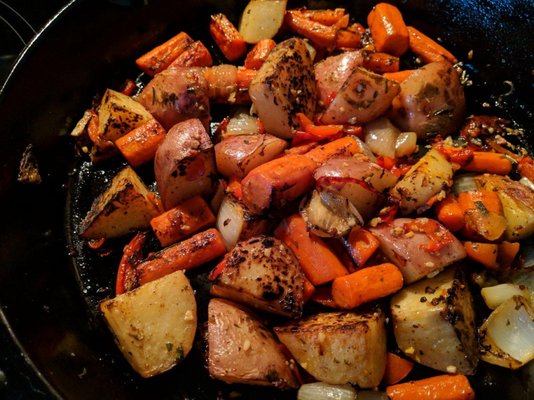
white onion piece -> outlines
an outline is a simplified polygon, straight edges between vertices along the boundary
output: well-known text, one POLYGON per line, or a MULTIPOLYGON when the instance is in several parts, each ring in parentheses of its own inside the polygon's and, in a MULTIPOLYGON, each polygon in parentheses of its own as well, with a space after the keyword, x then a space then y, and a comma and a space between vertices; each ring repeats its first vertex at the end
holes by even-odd
POLYGON ((379 156, 384 156, 392 158, 395 158, 395 149, 397 138, 399 134, 399 130, 385 117, 381 117, 371 122, 364 127, 365 137, 365 141, 373 153, 379 156))
POLYGON ((305 43, 306 47, 310 56, 312 60, 313 61, 314 61, 317 54, 317 51, 313 45, 309 43, 309 42, 306 38, 305 43))
POLYGON ((528 297, 528 292, 523 288, 522 290, 519 286, 509 283, 508 283, 482 288, 481 293, 487 306, 491 309, 495 309, 501 304, 508 300, 514 296, 523 296, 528 297))
POLYGON ((259 132, 258 118, 251 115, 245 110, 238 110, 234 115, 229 121, 227 125, 226 130, 222 135, 224 137, 230 136, 241 135, 254 134, 259 132))
POLYGON ((357 400, 389 400, 389 398, 386 394, 386 393, 379 391, 365 390, 367 391, 362 391, 358 392, 357 400))
POLYGON ((522 184, 526 186, 532 190, 534 190, 534 183, 529 179, 525 177, 523 177, 518 181, 522 184))
POLYGON ((233 248, 239 239, 245 223, 243 208, 238 205, 240 204, 232 200, 229 196, 225 196, 220 206, 217 218, 216 225, 217 228, 221 234, 226 247, 229 250, 233 248))
POLYGON ((403 132, 398 135, 395 145, 395 155, 397 158, 407 156, 413 153, 417 150, 417 134, 414 132, 403 132))
POLYGON ((534 358, 534 312, 529 304, 528 300, 521 296, 514 296, 496 308, 480 328, 481 346, 483 350, 480 357, 486 362, 508 368, 516 369, 524 365, 534 358))
POLYGON ((474 191, 478 190, 477 184, 474 179, 474 174, 463 174, 455 177, 453 184, 453 191, 455 195, 459 195, 460 193, 470 191, 474 191))
POLYGON ((357 397, 357 392, 351 385, 336 385, 319 382, 304 384, 298 389, 297 400, 355 400, 357 397))
POLYGON ((369 159, 369 161, 376 163, 376 157, 371 150, 367 144, 359 138, 355 136, 352 137, 356 140, 358 146, 361 153, 369 159))
POLYGON ((518 286, 525 287, 525 288, 529 294, 529 298, 532 304, 534 304, 534 268, 523 268, 518 270, 514 270, 506 276, 506 280, 518 286))

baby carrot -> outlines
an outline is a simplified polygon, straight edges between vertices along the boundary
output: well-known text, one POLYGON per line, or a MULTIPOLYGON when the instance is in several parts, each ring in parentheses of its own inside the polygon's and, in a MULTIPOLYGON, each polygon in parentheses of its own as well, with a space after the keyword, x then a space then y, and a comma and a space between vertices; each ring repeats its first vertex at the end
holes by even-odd
POLYGON ((303 155, 317 164, 317 165, 321 165, 329 159, 333 157, 352 156, 361 152, 361 150, 356 140, 349 136, 341 138, 316 147, 303 155))
POLYGON ((258 70, 263 64, 272 49, 275 47, 276 43, 271 39, 263 39, 258 42, 250 51, 247 55, 245 59, 244 64, 245 68, 250 69, 258 70))
POLYGON ((464 212, 458 203, 454 195, 450 194, 448 196, 436 205, 436 211, 438 220, 448 229, 453 232, 458 231, 464 227, 464 212))
POLYGON ((338 24, 340 20, 346 16, 345 9, 341 8, 334 9, 330 9, 308 10, 300 10, 298 11, 300 15, 313 21, 329 26, 336 24, 338 24))
POLYGON ((414 364, 413 362, 398 356, 394 353, 388 352, 386 362, 386 368, 383 379, 383 383, 387 385, 391 385, 395 384, 399 382, 403 379, 410 373, 413 368, 414 364))
POLYGON ((409 40, 409 44, 410 50, 426 63, 447 60, 452 63, 456 63, 457 59, 455 56, 442 46, 427 36, 422 33, 414 27, 408 26, 409 40))
POLYGON ((356 23, 344 29, 341 29, 337 32, 336 37, 336 48, 343 49, 352 49, 361 48, 363 45, 362 40, 362 36, 365 32, 365 28, 360 24, 356 23))
POLYGON ((186 240, 175 244, 151 255, 137 266, 136 271, 137 271, 140 285, 147 283, 169 274, 178 270, 188 270, 199 266, 225 254, 226 250, 222 236, 216 229, 212 228, 197 234, 186 240))
POLYGON ((210 33, 215 42, 226 58, 230 61, 236 61, 244 55, 246 51, 246 43, 240 33, 224 14, 220 13, 211 16, 210 33))
POLYGON ((463 375, 441 375, 416 381, 412 381, 387 387, 386 392, 387 396, 392 400, 434 400, 438 399, 443 400, 473 400, 475 396, 474 392, 467 378, 463 375))
POLYGON ((509 174, 512 168, 512 162, 509 158, 502 154, 493 152, 478 152, 474 151, 472 160, 463 167, 464 170, 483 173, 490 173, 502 175, 506 175, 509 174))
POLYGON ((497 245, 498 249, 497 262, 500 270, 507 270, 511 268, 516 257, 520 249, 520 242, 509 242, 505 241, 497 245))
POLYGON ((328 26, 309 19, 303 16, 297 10, 291 10, 286 12, 285 19, 285 23, 289 28, 291 30, 309 39, 314 44, 319 47, 326 48, 333 48, 336 43, 336 35, 339 29, 337 25, 328 26))
POLYGON ((152 219, 150 223, 155 234, 162 246, 167 246, 180 240, 202 229, 214 224, 216 219, 206 202, 199 196, 195 196, 182 202, 176 206, 162 214, 152 219))
POLYGON ((463 243, 468 257, 473 260, 485 266, 486 268, 494 270, 498 268, 497 262, 498 248, 498 244, 485 243, 481 243, 467 241, 463 243))
POLYGON ((399 57, 393 56, 387 53, 379 52, 371 53, 364 57, 363 66, 365 68, 379 74, 388 73, 398 72, 399 70, 400 62, 399 57))
POLYGON ((154 159, 157 149, 165 137, 166 136, 166 132, 159 122, 154 119, 149 120, 149 121, 116 140, 115 144, 125 158, 133 167, 137 167, 153 159, 154 159))
POLYGON ((274 233, 275 237, 283 241, 295 254, 300 264, 305 275, 313 285, 320 285, 331 281, 338 277, 346 275, 347 271, 335 254, 330 250, 323 240, 308 231, 306 223, 299 214, 295 214, 282 221, 274 233))
POLYGON ((398 267, 390 263, 386 263, 379 265, 362 269, 348 275, 336 278, 332 285, 332 296, 336 304, 340 307, 346 309, 351 309, 367 302, 386 296, 395 292, 402 288, 403 282, 403 277, 398 267))
POLYGON ((372 233, 362 228, 352 230, 346 240, 343 241, 348 251, 357 268, 362 268, 379 247, 380 242, 372 233))
POLYGON ((483 239, 489 241, 499 240, 507 228, 507 220, 504 218, 502 205, 499 197, 496 192, 485 190, 474 190, 472 191, 461 192, 458 196, 458 204, 462 211, 464 219, 463 235, 467 238, 475 240, 483 239))
POLYGON ((396 82, 400 83, 402 82, 412 74, 415 70, 401 70, 403 71, 393 72, 384 72, 383 77, 387 79, 396 81, 396 82))
POLYGON ((178 56, 171 64, 171 66, 199 67, 204 67, 211 66, 213 62, 211 55, 209 51, 204 45, 201 41, 195 41, 186 48, 183 53, 178 56))
POLYGON ((167 68, 178 56, 184 52, 187 47, 193 43, 193 39, 184 32, 180 32, 180 33, 137 59, 136 63, 139 68, 148 75, 153 76, 157 73, 167 68))
POLYGON ((369 14, 367 20, 376 50, 380 52, 384 52, 399 56, 405 53, 409 46, 409 40, 408 31, 401 14, 397 7, 386 3, 378 3, 369 14))

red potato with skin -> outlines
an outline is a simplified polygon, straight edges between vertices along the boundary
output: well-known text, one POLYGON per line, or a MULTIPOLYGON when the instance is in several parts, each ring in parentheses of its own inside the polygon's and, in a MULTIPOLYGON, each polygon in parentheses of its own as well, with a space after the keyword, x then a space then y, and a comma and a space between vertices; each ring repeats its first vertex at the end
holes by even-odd
POLYGON ((452 65, 447 60, 428 64, 412 72, 400 85, 400 94, 394 99, 392 117, 393 121, 401 130, 417 132, 419 139, 438 134, 444 137, 457 131, 461 126, 465 113, 465 98, 459 75, 452 65))
POLYGON ((388 80, 379 75, 360 67, 356 67, 345 81, 326 110, 321 120, 323 124, 364 124, 371 121, 384 113, 390 106, 393 100, 399 92, 400 88, 397 82, 388 80))
POLYGON ((267 134, 255 134, 251 135, 239 135, 230 137, 215 145, 215 154, 217 169, 222 175, 228 178, 232 176, 243 178, 249 172, 256 167, 275 158, 283 152, 287 146, 287 142, 274 136, 267 134))
POLYGON ((208 92, 208 82, 205 77, 203 72, 203 68, 195 67, 188 67, 174 66, 166 69, 158 74, 148 83, 139 96, 138 100, 163 126, 167 131, 177 123, 193 118, 197 118, 201 120, 205 128, 209 129, 210 110, 208 92))
POLYGON ((164 140, 156 152, 155 161, 155 176, 162 203, 165 210, 172 208, 181 201, 196 195, 208 195, 214 192, 216 171, 213 144, 199 119, 191 119, 174 125, 168 132, 164 140))
POLYGON ((436 221, 425 218, 414 219, 404 218, 399 218, 387 224, 383 224, 369 229, 380 241, 380 249, 400 270, 407 284, 414 282, 443 269, 447 266, 466 257, 466 252, 461 242, 452 235, 449 231, 436 221), (428 221, 432 223, 435 229, 432 238, 416 226, 421 225, 428 221), (438 242, 433 244, 433 239, 438 242))

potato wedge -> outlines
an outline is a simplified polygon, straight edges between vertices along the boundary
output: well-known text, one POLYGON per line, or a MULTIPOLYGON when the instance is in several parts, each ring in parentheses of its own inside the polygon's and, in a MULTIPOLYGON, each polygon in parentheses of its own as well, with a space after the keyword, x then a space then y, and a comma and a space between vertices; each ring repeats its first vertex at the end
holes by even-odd
POLYGON ((286 8, 287 0, 251 0, 244 9, 239 25, 239 32, 245 41, 248 43, 254 44, 263 39, 270 39, 276 35, 283 22, 286 8))
POLYGON ((90 210, 81 224, 80 231, 82 237, 90 239, 109 238, 118 237, 129 233, 133 230, 149 228, 151 219, 160 214, 160 210, 150 198, 152 194, 131 167, 126 167, 114 177, 109 188, 94 200, 90 210))
POLYGON ((286 358, 282 353, 278 343, 272 333, 256 318, 243 308, 226 300, 213 298, 208 305, 207 352, 207 360, 208 370, 211 377, 228 383, 240 383, 253 385, 272 386, 280 388, 297 388, 298 384, 286 358))
POLYGON ((476 185, 486 190, 495 191, 498 195, 503 208, 504 216, 507 222, 507 227, 505 233, 505 239, 511 241, 516 241, 527 238, 534 232, 534 191, 518 182, 512 180, 508 177, 497 175, 484 174, 475 178, 476 185))
POLYGON ((379 311, 372 313, 343 312, 321 313, 289 325, 275 328, 275 332, 280 340, 289 350, 298 363, 317 380, 332 384, 343 384, 350 383, 355 384, 362 388, 373 388, 379 384, 384 374, 386 361, 386 339, 385 316, 379 311))
POLYGON ((158 189, 160 193, 163 206, 166 210, 170 209, 180 202, 196 195, 206 196, 214 192, 216 181, 216 174, 214 148, 210 138, 199 119, 189 119, 173 126, 168 132, 166 137, 157 150, 155 158, 155 174, 158 189))
POLYGON ((311 57, 303 40, 298 38, 291 38, 280 43, 270 52, 268 57, 250 84, 249 93, 255 109, 265 128, 266 132, 282 138, 288 139, 292 138, 294 129, 299 128, 297 113, 301 112, 311 118, 315 110, 316 88, 311 57))
POLYGON ((279 240, 273 237, 265 236, 258 236, 237 244, 222 262, 223 268, 219 275, 215 278, 211 291, 213 295, 223 297, 268 312, 288 317, 299 318, 302 313, 304 302, 303 296, 304 282, 304 277, 298 261, 292 251, 279 240))
POLYGON ((181 270, 160 279, 101 303, 100 308, 111 330, 120 349, 133 368, 143 377, 150 377, 166 371, 170 369, 185 358, 191 349, 195 335, 197 324, 197 308, 193 290, 187 278, 181 270))
POLYGON ((424 365, 443 372, 465 374, 470 375, 474 374, 478 361, 478 353, 476 332, 472 299, 465 276, 461 268, 452 267, 432 278, 426 279, 404 288, 391 299, 391 311, 393 319, 395 336, 398 346, 407 356, 424 365))
POLYGON ((400 210, 404 216, 414 211, 425 211, 430 207, 426 204, 432 197, 452 186, 452 181, 453 171, 452 164, 437 150, 431 149, 417 162, 395 186, 391 192, 392 196, 400 199, 400 210))

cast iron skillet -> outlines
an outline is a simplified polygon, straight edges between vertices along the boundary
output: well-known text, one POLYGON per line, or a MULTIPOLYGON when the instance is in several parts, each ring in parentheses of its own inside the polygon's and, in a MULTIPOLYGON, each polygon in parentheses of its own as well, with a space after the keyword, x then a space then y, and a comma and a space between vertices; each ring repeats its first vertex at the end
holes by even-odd
MULTIPOLYGON (((210 41, 206 36, 210 13, 223 12, 235 22, 247 1, 227 0, 176 1, 151 0, 144 6, 142 1, 100 1, 74 0, 39 34, 25 51, 0 94, 0 202, 2 213, 0 229, 0 319, 13 344, 7 351, 19 363, 15 370, 28 376, 9 380, 20 386, 1 389, 11 398, 18 397, 23 387, 29 398, 119 399, 123 398, 202 399, 226 398, 234 388, 209 381, 197 352, 184 363, 169 373, 147 380, 137 377, 122 358, 94 310, 95 301, 111 294, 110 284, 116 265, 116 254, 107 258, 89 257, 79 243, 71 240, 75 231, 73 223, 86 205, 81 199, 95 189, 74 184, 91 172, 93 183, 104 182, 106 177, 82 164, 74 156, 72 143, 66 135, 96 93, 108 87, 118 87, 123 80, 138 75, 132 61, 140 54, 179 31, 186 30, 192 37, 210 41), (32 147, 43 181, 38 185, 20 184, 17 180, 19 161, 29 143, 32 147), (91 262, 91 271, 84 262, 91 262)), ((494 114, 512 119, 528 131, 534 128, 529 99, 533 81, 532 75, 534 47, 531 39, 533 12, 529 0, 477 1, 396 1, 408 22, 434 37, 439 36, 456 55, 465 60, 469 50, 473 49, 475 58, 466 66, 475 84, 466 90, 471 112, 494 114), (514 82, 514 91, 508 95, 510 87, 504 81, 514 82), (485 102, 490 105, 489 109, 481 106, 485 102)), ((481 365, 479 375, 473 382, 478 398, 523 399, 533 395, 532 382, 528 390, 526 371, 511 373, 507 370, 481 365)), ((346 7, 355 19, 363 22, 374 1, 336 1, 337 6, 346 7)), ((295 395, 239 386, 235 389, 247 398, 291 398, 295 395)), ((328 7, 326 1, 308 1, 310 7, 328 7)), ((194 277, 198 285, 202 278, 194 277)))

